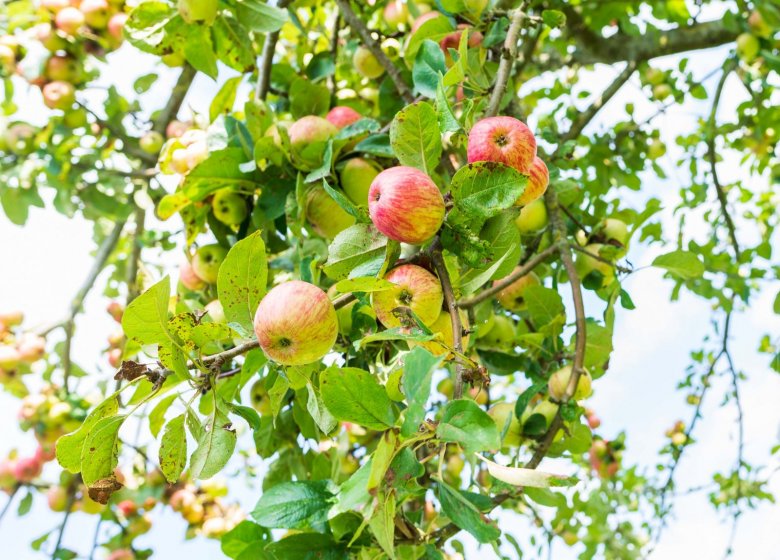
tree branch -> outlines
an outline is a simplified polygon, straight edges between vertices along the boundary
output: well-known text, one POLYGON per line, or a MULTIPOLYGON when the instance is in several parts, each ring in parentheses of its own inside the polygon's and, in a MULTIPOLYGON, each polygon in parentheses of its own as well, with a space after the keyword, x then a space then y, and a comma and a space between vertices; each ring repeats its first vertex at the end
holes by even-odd
POLYGON ((341 15, 353 31, 355 31, 362 39, 365 47, 369 49, 386 72, 394 84, 397 90, 405 102, 409 104, 414 102, 414 95, 402 77, 401 72, 385 54, 364 23, 355 13, 352 9, 350 4, 350 0, 336 0, 341 15))
POLYGON ((494 86, 488 106, 485 112, 485 117, 490 117, 495 116, 498 112, 501 100, 504 95, 510 72, 517 57, 518 41, 518 36, 526 17, 525 13, 526 1, 522 6, 514 11, 504 44, 494 86))
POLYGON ((164 134, 168 124, 177 117, 178 113, 197 72, 190 64, 186 63, 183 67, 180 75, 165 106, 160 111, 153 124, 152 130, 164 134))
MULTIPOLYGON (((267 97, 270 87, 270 80, 276 46, 280 33, 278 30, 270 33, 266 36, 258 66, 258 79, 255 91, 255 98, 264 101, 267 97)), ((290 4, 290 0, 281 0, 277 5, 278 8, 285 8, 290 4)))
POLYGON ((621 266, 597 254, 592 253, 585 248, 580 246, 575 243, 568 243, 569 247, 574 250, 581 253, 586 255, 596 260, 604 263, 609 265, 619 272, 626 274, 629 274, 633 272, 633 269, 621 266))

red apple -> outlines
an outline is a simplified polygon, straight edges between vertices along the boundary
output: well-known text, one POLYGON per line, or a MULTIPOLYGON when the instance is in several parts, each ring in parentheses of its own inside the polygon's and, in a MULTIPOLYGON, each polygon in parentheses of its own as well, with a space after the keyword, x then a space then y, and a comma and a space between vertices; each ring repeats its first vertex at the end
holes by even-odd
POLYGON ((338 130, 331 122, 319 116, 309 115, 301 118, 291 125, 288 131, 290 141, 293 164, 300 169, 310 171, 322 165, 325 150, 328 141, 338 130))
POLYGON ((546 191, 549 183, 549 172, 545 163, 537 156, 532 161, 528 174, 529 178, 525 190, 519 199, 517 200, 516 205, 521 206, 525 206, 542 197, 546 191))
POLYGON ((468 40, 468 47, 472 48, 481 44, 484 36, 478 31, 473 31, 471 27, 467 24, 458 24, 458 30, 443 37, 439 43, 440 47, 444 53, 446 62, 448 66, 452 63, 451 55, 448 50, 452 49, 457 51, 459 47, 462 35, 465 32, 469 33, 468 40))
POLYGON ((481 161, 497 162, 513 167, 519 171, 527 174, 536 155, 537 147, 535 137, 529 128, 522 122, 512 117, 499 116, 486 118, 479 121, 473 126, 469 134, 467 153, 469 163, 481 161))
POLYGON ((412 167, 398 166, 383 171, 374 179, 369 190, 369 213, 372 221, 379 231, 388 237, 400 242, 418 245, 430 240, 438 231, 444 221, 445 205, 441 192, 431 178, 421 171, 412 167))
POLYGON ((341 129, 362 119, 362 115, 350 107, 346 106, 338 106, 331 109, 326 116, 326 120, 328 121, 339 129, 341 129))
POLYGON ((41 474, 43 465, 39 460, 34 457, 24 457, 17 460, 14 466, 14 474, 18 482, 23 483, 27 483, 31 482, 41 474))
POLYGON ((385 279, 394 284, 394 288, 373 293, 371 298, 374 310, 379 321, 387 328, 398 327, 402 325, 401 319, 392 312, 399 307, 409 307, 425 325, 432 325, 442 311, 443 293, 441 285, 437 277, 424 268, 411 264, 404 264, 391 270, 386 274, 385 279))
POLYGON ((77 8, 70 6, 59 11, 55 17, 55 23, 58 29, 69 35, 75 35, 85 23, 85 15, 77 8))
POLYGON ((123 40, 123 30, 129 16, 124 11, 113 15, 109 20, 107 26, 108 32, 115 40, 123 40))
POLYGON ((131 500, 127 499, 120 501, 117 505, 117 510, 126 518, 130 517, 137 513, 138 509, 137 505, 131 500))
POLYGON ((355 204, 366 207, 368 206, 368 194, 373 181, 380 172, 375 165, 366 159, 360 158, 352 158, 347 161, 341 170, 340 175, 340 180, 342 188, 347 195, 355 204))
MULTIPOLYGON (((527 308, 527 303, 524 297, 524 293, 529 286, 537 286, 541 284, 539 277, 532 272, 517 279, 511 284, 500 291, 497 297, 499 303, 506 309, 512 311, 520 311, 527 308)), ((500 282, 500 280, 496 280, 494 285, 500 282)))
POLYGON ((73 85, 67 82, 59 81, 55 81, 47 84, 43 87, 42 92, 44 103, 48 108, 58 110, 64 110, 72 106, 75 101, 75 89, 73 85))
POLYGON ((208 284, 196 274, 190 262, 189 261, 185 261, 180 264, 179 271, 179 280, 183 286, 189 290, 196 291, 203 290, 208 284))
POLYGON ((301 365, 318 361, 332 349, 338 335, 338 321, 335 308, 325 292, 315 285, 306 282, 294 280, 276 286, 267 293, 258 306, 254 321, 254 329, 261 347, 269 359, 284 365, 301 365))

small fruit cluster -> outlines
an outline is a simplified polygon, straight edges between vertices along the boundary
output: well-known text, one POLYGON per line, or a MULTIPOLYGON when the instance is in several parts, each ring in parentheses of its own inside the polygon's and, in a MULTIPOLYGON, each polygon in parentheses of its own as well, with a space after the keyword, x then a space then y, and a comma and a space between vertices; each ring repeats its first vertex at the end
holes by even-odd
POLYGON ((244 519, 244 515, 239 506, 233 504, 229 505, 224 503, 222 498, 227 495, 227 487, 222 483, 213 479, 202 482, 200 488, 188 483, 173 492, 168 501, 171 508, 182 515, 189 525, 187 532, 188 536, 202 535, 208 538, 219 538, 237 525, 244 519))
POLYGON ((32 364, 44 357, 45 353, 45 338, 32 333, 18 331, 24 319, 22 312, 10 312, 8 313, 0 313, 0 383, 6 385, 18 379, 21 374, 28 373, 32 364))
POLYGON ((610 479, 616 474, 620 467, 624 448, 622 437, 612 441, 596 438, 593 442, 589 452, 589 461, 593 472, 603 479, 610 479))
POLYGON ((6 458, 0 460, 0 490, 8 493, 12 492, 21 485, 30 484, 41 475, 44 464, 54 459, 53 448, 39 445, 32 456, 22 457, 18 456, 16 452, 12 451, 6 458))
POLYGON ((207 158, 209 153, 207 142, 207 135, 206 131, 198 128, 192 127, 181 133, 178 127, 169 127, 169 139, 160 149, 159 145, 162 139, 158 133, 154 132, 147 133, 144 137, 145 150, 150 153, 160 153, 159 160, 160 169, 164 173, 185 175, 192 171, 196 166, 207 158))
POLYGON ((50 384, 43 387, 39 393, 27 395, 22 400, 18 416, 19 424, 23 431, 32 430, 39 443, 47 449, 51 449, 56 441, 60 436, 78 429, 86 417, 89 410, 93 403, 73 394, 65 395, 61 388, 50 384))
POLYGON ((672 446, 677 447, 682 447, 688 443, 688 436, 686 432, 686 427, 684 421, 676 421, 672 427, 665 432, 666 437, 670 439, 672 446))

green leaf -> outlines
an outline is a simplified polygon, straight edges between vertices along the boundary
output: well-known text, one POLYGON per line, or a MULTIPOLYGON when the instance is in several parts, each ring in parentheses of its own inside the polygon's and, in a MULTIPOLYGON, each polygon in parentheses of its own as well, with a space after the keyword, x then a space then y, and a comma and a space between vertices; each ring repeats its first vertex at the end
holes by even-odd
POLYGON ((702 276, 705 270, 704 265, 696 254, 688 251, 679 250, 657 256, 652 263, 653 266, 665 269, 674 275, 686 280, 697 278, 702 276))
POLYGON ((91 411, 78 430, 60 437, 56 443, 56 457, 59 464, 65 469, 74 474, 80 472, 81 468, 81 456, 84 442, 92 429, 99 421, 105 418, 114 416, 118 411, 120 405, 115 393, 102 402, 91 411))
POLYGON ((436 97, 437 91, 441 76, 447 72, 444 54, 440 46, 436 42, 426 39, 416 55, 412 71, 414 90, 414 94, 420 94, 431 99, 436 97))
POLYGON ((333 502, 334 496, 328 489, 328 481, 295 481, 281 483, 266 490, 261 497, 251 515, 254 520, 262 526, 272 528, 300 529, 320 526, 327 521, 328 512, 333 502))
POLYGON ((261 232, 257 231, 233 245, 219 269, 217 284, 219 299, 223 306, 226 318, 231 327, 245 337, 250 336, 253 332, 253 323, 254 315, 262 298, 266 294, 267 274, 267 260, 265 247, 261 232))
POLYGON ((449 132, 460 132, 463 130, 460 122, 455 115, 451 107, 442 80, 438 81, 436 93, 436 105, 439 121, 440 130, 443 134, 449 132))
POLYGON ((392 463, 397 451, 397 438, 395 432, 388 430, 382 434, 382 437, 371 456, 371 465, 370 472, 367 483, 367 487, 369 491, 379 487, 384 479, 388 469, 392 463))
MULTIPOLYGON (((599 370, 603 370, 605 365, 608 361, 613 348, 612 343, 612 331, 606 327, 599 324, 594 321, 588 321, 587 324, 586 348, 584 366, 587 368, 595 368, 599 370)), ((572 338, 572 346, 574 343, 574 338, 572 338)), ((594 377, 599 377, 595 374, 594 377)))
POLYGON ((368 293, 383 291, 393 288, 394 284, 384 279, 372 277, 361 277, 342 280, 335 284, 336 290, 341 293, 363 292, 368 293))
POLYGON ((419 102, 407 106, 396 114, 391 124, 390 131, 390 144, 400 164, 417 168, 430 175, 438 165, 442 152, 442 144, 438 124, 438 118, 435 110, 428 102, 419 102))
POLYGON ((438 43, 442 38, 454 30, 453 25, 448 17, 442 15, 424 22, 409 38, 409 40, 404 50, 404 57, 409 65, 415 58, 424 41, 428 39, 432 40, 438 43))
POLYGON ((476 224, 480 226, 488 219, 513 206, 524 191, 529 177, 510 167, 499 163, 489 162, 477 162, 461 167, 452 178, 450 189, 455 205, 454 214, 447 218, 453 222, 476 224))
POLYGON ((389 493, 379 497, 377 507, 369 522, 370 529, 380 546, 391 560, 396 560, 394 544, 395 526, 394 520, 396 513, 396 500, 394 492, 389 493))
POLYGON ((209 111, 209 117, 211 123, 220 115, 224 113, 230 113, 234 105, 238 88, 244 76, 238 75, 225 81, 225 82, 212 100, 209 111))
POLYGON ((161 440, 159 452, 159 463, 163 474, 168 482, 172 484, 178 481, 186 465, 187 455, 187 441, 184 424, 185 420, 185 414, 182 414, 172 419, 166 426, 161 440))
POLYGON ((438 481, 438 497, 444 514, 457 526, 473 535, 480 543, 488 543, 494 541, 500 536, 501 532, 490 519, 486 516, 469 500, 458 490, 442 481, 438 481))
POLYGON ((521 419, 531 399, 544 389, 548 384, 546 380, 542 380, 532 385, 532 386, 525 390, 521 394, 515 404, 514 411, 516 418, 521 419))
POLYGON ((156 406, 152 410, 149 414, 149 418, 150 430, 154 438, 157 438, 162 427, 165 421, 165 414, 174 401, 178 398, 178 394, 173 394, 160 400, 156 406))
POLYGON ((337 495, 337 501, 331 513, 332 515, 358 509, 372 498, 368 491, 368 484, 370 476, 372 464, 372 460, 370 458, 342 484, 337 495))
POLYGON ((443 356, 435 356, 421 346, 417 346, 404 357, 404 364, 402 382, 403 393, 406 397, 408 405, 401 431, 403 436, 408 437, 416 433, 425 416, 427 402, 430 396, 433 373, 441 364, 443 356))
POLYGON ((542 11, 542 18, 544 22, 548 27, 557 28, 564 26, 566 22, 566 15, 562 12, 558 10, 550 9, 546 9, 542 11))
POLYGON ((248 28, 256 33, 267 33, 279 30, 288 19, 286 10, 267 5, 266 2, 259 0, 239 0, 236 4, 236 13, 239 20, 248 28))
POLYGON ((165 28, 173 17, 177 14, 170 3, 158 1, 148 1, 140 4, 131 12, 124 28, 124 35, 130 44, 145 52, 156 53, 156 49, 164 40, 166 35, 165 28))
POLYGON ((262 550, 270 540, 270 534, 268 530, 253 522, 245 519, 221 537, 221 550, 225 555, 234 560, 239 560, 245 552, 249 552, 248 558, 254 558, 258 560, 264 560, 270 557, 262 550))
POLYGON ((254 51, 248 31, 239 21, 227 12, 222 11, 212 26, 212 31, 215 43, 214 50, 218 55, 220 60, 231 68, 242 73, 248 72, 255 65, 254 51))
POLYGON ((201 436, 198 440, 198 445, 190 459, 190 473, 193 478, 200 479, 209 479, 223 469, 232 455, 235 448, 237 439, 235 431, 229 427, 228 422, 220 426, 214 418, 209 428, 202 431, 201 436))
POLYGON ((307 383, 308 396, 307 403, 307 410, 314 421, 323 433, 328 434, 334 430, 338 423, 324 403, 321 396, 311 383, 307 383))
MULTIPOLYGON (((290 535, 266 546, 266 552, 270 553, 275 560, 299 559, 308 560, 349 560, 343 545, 336 543, 330 535, 318 533, 301 533, 290 535)), ((250 558, 245 560, 254 560, 250 558)))
POLYGON ((320 390, 323 401, 334 417, 340 420, 352 422, 371 429, 382 430, 391 427, 395 424, 396 414, 391 401, 384 388, 373 375, 362 369, 349 367, 343 368, 331 366, 322 373, 320 379, 320 390))
POLYGON ((291 85, 289 90, 290 104, 290 110, 294 118, 296 119, 309 115, 323 115, 328 111, 330 104, 330 92, 326 86, 319 84, 315 84, 303 78, 297 78, 291 85))
POLYGON ((564 305, 561 296, 556 290, 539 286, 529 286, 524 293, 524 298, 527 303, 529 316, 534 325, 539 328, 550 323, 558 317, 565 313, 564 305))
POLYGON ((171 335, 168 330, 168 307, 170 295, 170 279, 168 275, 135 299, 129 304, 122 317, 122 327, 125 334, 128 338, 142 345, 155 344, 168 344, 171 340, 171 335))
POLYGON ((32 493, 28 491, 20 502, 17 509, 17 515, 21 517, 25 515, 30 512, 33 502, 33 497, 32 493))
POLYGON ((182 46, 175 43, 175 50, 181 52, 187 61, 197 70, 216 80, 218 72, 217 56, 214 51, 214 47, 211 30, 208 26, 200 25, 191 25, 187 24, 183 22, 178 28, 178 33, 174 40, 178 39, 184 43, 182 46))
POLYGON ((118 463, 119 439, 118 433, 127 415, 119 415, 100 419, 89 432, 84 442, 81 454, 81 475, 85 485, 90 486, 99 480, 113 477, 114 470, 118 463))
POLYGON ((333 279, 342 279, 348 276, 355 277, 375 275, 384 261, 387 238, 380 233, 372 224, 361 224, 353 225, 339 233, 330 245, 328 251, 328 258, 324 268, 325 273, 333 279))
POLYGON ((774 300, 773 306, 773 310, 775 314, 780 314, 780 293, 779 291, 774 300))
POLYGON ((187 174, 182 187, 184 195, 190 200, 195 202, 203 200, 209 195, 225 187, 241 188, 252 191, 258 186, 255 182, 255 178, 253 174, 242 171, 242 165, 249 160, 244 152, 243 148, 231 147, 210 153, 208 157, 187 174))
POLYGON ((443 409, 441 420, 437 428, 437 435, 445 441, 458 443, 468 452, 499 449, 501 445, 498 429, 493 419, 471 399, 457 399, 449 402, 443 409))

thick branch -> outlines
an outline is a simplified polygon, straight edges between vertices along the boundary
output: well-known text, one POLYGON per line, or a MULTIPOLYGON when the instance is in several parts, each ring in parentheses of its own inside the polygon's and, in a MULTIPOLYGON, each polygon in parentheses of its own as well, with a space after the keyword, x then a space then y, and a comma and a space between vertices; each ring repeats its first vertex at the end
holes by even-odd
POLYGON ((517 57, 518 37, 525 18, 524 5, 513 13, 510 26, 507 32, 497 73, 495 82, 488 107, 485 112, 485 117, 490 117, 495 116, 498 112, 501 100, 504 95, 510 72, 517 57))
POLYGON ((163 135, 168 124, 177 117, 182 104, 197 72, 191 65, 185 64, 179 77, 165 106, 160 111, 153 124, 153 130, 163 135))
POLYGON ((355 31, 362 39, 365 47, 369 49, 380 64, 385 70, 403 99, 407 103, 414 103, 414 95, 402 77, 401 72, 385 54, 364 23, 355 13, 352 9, 349 0, 336 0, 341 15, 353 31, 355 31))

